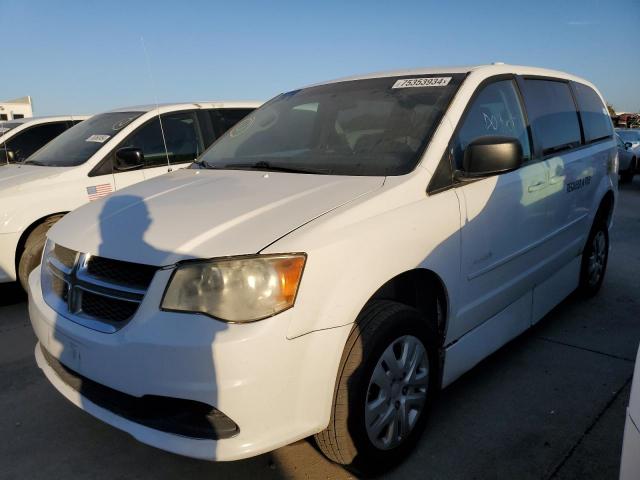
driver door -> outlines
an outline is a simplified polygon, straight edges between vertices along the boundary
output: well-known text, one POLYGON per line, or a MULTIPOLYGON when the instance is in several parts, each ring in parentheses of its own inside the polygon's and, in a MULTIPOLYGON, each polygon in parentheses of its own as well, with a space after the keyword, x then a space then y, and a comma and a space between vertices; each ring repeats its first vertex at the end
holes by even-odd
POLYGON ((454 137, 452 150, 458 169, 462 167, 463 151, 470 142, 484 136, 502 136, 518 138, 522 146, 525 163, 518 170, 473 181, 464 181, 458 184, 456 189, 462 208, 461 250, 462 254, 461 277, 461 305, 457 315, 456 334, 462 335, 503 311, 501 321, 511 337, 530 326, 531 304, 530 298, 538 266, 544 263, 545 252, 543 239, 549 230, 546 197, 548 185, 548 168, 544 162, 532 160, 529 136, 524 113, 515 81, 507 79, 495 81, 483 87, 474 99, 454 137))

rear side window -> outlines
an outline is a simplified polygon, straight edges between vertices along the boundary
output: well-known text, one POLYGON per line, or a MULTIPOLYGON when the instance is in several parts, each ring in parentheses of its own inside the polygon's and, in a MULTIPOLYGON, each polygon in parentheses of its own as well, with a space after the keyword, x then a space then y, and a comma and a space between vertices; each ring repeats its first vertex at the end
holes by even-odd
POLYGON ((578 83, 573 83, 584 130, 585 140, 588 143, 611 137, 613 130, 611 120, 607 109, 598 95, 593 89, 586 85, 578 83))
POLYGON ((465 148, 474 140, 487 136, 503 136, 516 138, 520 141, 523 151, 523 157, 526 162, 530 157, 530 146, 524 116, 514 82, 511 79, 492 83, 483 88, 473 101, 454 140, 453 147, 453 152, 457 168, 462 168, 462 162, 465 148))
POLYGON ((577 113, 569 85, 565 82, 548 80, 528 79, 524 81, 524 93, 526 100, 530 123, 532 127, 535 142, 542 150, 543 155, 549 155, 560 151, 577 147, 581 144, 581 132, 577 113))

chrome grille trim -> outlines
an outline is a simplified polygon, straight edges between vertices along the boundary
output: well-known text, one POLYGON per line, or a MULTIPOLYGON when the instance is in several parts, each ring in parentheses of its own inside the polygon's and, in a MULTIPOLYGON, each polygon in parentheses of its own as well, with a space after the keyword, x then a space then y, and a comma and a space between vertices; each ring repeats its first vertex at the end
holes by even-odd
MULTIPOLYGON (((62 261, 56 255, 58 245, 45 249, 41 273, 43 295, 46 303, 58 313, 74 322, 104 333, 114 333, 125 325, 134 316, 146 293, 146 289, 138 288, 94 276, 87 270, 92 255, 77 252, 61 247, 65 257, 62 261), (68 267, 64 262, 71 257, 75 252, 75 259, 72 267, 68 267), (85 303, 85 292, 87 296, 85 303)), ((136 264, 128 263, 128 268, 136 268, 136 264)), ((141 264, 139 268, 153 268, 141 264)))

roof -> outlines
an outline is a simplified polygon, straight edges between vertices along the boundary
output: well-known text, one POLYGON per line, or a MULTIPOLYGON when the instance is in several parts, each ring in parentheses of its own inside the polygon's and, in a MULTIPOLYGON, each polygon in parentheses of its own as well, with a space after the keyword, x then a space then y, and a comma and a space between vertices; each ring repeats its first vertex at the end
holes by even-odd
POLYGON ((56 121, 75 120, 83 120, 89 118, 90 115, 64 115, 60 116, 43 116, 22 118, 2 121, 2 123, 11 123, 13 124, 18 123, 22 124, 33 123, 44 123, 56 121))
POLYGON ((22 104, 31 105, 32 101, 30 96, 26 96, 14 99, 5 101, 0 101, 0 103, 5 104, 22 104))
POLYGON ((207 109, 214 108, 218 109, 233 108, 257 108, 264 102, 258 101, 207 101, 205 102, 175 103, 170 103, 130 106, 110 110, 107 112, 130 112, 132 111, 147 112, 157 109, 163 112, 184 109, 202 108, 207 109))
POLYGON ((588 81, 565 72, 537 67, 513 65, 498 62, 493 64, 462 66, 451 66, 418 68, 377 72, 340 78, 311 85, 313 86, 355 80, 389 77, 405 76, 431 75, 436 74, 463 74, 477 72, 489 76, 510 73, 524 75, 532 75, 556 77, 580 82, 590 84, 588 81))

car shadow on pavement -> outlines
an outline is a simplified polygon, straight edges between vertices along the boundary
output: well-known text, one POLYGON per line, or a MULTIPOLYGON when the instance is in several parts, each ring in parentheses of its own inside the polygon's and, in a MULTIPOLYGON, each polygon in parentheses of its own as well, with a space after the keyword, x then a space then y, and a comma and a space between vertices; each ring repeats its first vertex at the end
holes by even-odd
POLYGON ((7 306, 17 304, 21 302, 26 301, 27 297, 26 293, 21 287, 18 282, 11 282, 13 283, 0 284, 0 306, 7 306))

